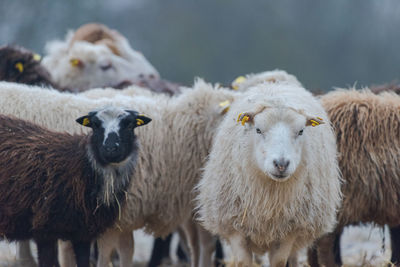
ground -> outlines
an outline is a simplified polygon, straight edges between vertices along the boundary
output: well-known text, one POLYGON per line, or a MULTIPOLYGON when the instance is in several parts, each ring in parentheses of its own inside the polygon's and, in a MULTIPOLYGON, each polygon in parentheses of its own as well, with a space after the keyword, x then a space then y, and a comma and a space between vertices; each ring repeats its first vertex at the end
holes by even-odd
MULTIPOLYGON (((383 235, 382 229, 368 226, 364 226, 362 227, 350 227, 346 229, 342 238, 342 247, 341 249, 344 263, 346 267, 355 266, 372 267, 384 266, 390 258, 390 239, 386 228, 383 235), (383 241, 385 242, 383 246, 383 241)), ((148 260, 151 252, 152 242, 152 238, 141 231, 135 231, 135 254, 133 267, 139 267, 146 266, 145 262, 148 260)), ((0 267, 15 267, 15 243, 0 242, 0 267)), ((306 259, 305 252, 302 252, 300 259, 302 266, 305 266, 306 259)), ((182 267, 186 265, 176 264, 176 257, 173 257, 174 263, 165 265, 165 266, 182 267)), ((229 249, 225 244, 226 258, 228 263, 230 259, 230 253, 229 249)), ((268 261, 266 256, 263 256, 263 266, 268 267, 268 261)), ((174 235, 172 248, 176 248, 178 240, 174 235)), ((114 267, 119 266, 116 263, 114 267)))

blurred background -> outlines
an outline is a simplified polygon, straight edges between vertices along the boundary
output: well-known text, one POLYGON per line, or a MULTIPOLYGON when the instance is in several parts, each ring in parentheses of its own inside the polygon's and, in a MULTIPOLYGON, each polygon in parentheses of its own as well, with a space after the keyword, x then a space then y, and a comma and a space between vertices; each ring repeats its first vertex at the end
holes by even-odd
POLYGON ((100 22, 118 30, 129 39, 133 48, 142 52, 159 71, 162 77, 177 82, 190 85, 196 75, 212 82, 229 83, 239 75, 279 68, 294 74, 309 89, 326 91, 336 87, 347 87, 357 83, 357 87, 400 81, 400 0, 335 0, 327 1, 305 0, 249 0, 94 0, 0 0, 0 45, 9 44, 17 44, 43 54, 46 42, 55 39, 63 39, 68 29, 75 29, 86 22, 100 22))

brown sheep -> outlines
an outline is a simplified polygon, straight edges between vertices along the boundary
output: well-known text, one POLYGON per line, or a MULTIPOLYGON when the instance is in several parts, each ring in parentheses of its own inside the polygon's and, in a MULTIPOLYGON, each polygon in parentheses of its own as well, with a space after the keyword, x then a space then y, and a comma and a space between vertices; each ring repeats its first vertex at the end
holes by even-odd
POLYGON ((5 81, 29 84, 30 85, 34 85, 49 86, 54 87, 54 82, 52 81, 50 73, 41 65, 41 59, 39 55, 32 52, 24 48, 15 46, 4 46, 0 48, 0 80, 5 81))
POLYGON ((58 266, 56 247, 57 238, 72 241, 78 267, 88 267, 90 243, 114 223, 117 217, 121 212, 135 167, 138 151, 138 144, 133 129, 146 124, 152 120, 133 111, 110 107, 102 110, 91 112, 85 116, 78 118, 76 122, 93 129, 90 135, 73 135, 51 131, 29 122, 19 119, 0 115, 0 237, 12 241, 34 239, 38 247, 39 266, 44 267, 58 266))
MULTIPOLYGON (((400 212, 398 208, 400 204, 400 97, 392 92, 383 92, 377 95, 369 91, 343 90, 337 90, 320 97, 324 107, 326 109, 337 134, 337 143, 339 154, 339 165, 345 182, 342 187, 344 197, 342 206, 338 214, 338 224, 334 232, 318 240, 314 249, 309 251, 309 263, 312 267, 321 265, 330 266, 340 266, 340 256, 335 258, 334 249, 339 250, 338 246, 340 234, 346 225, 364 223, 372 223, 382 226, 386 224, 392 227, 400 225, 400 212)), ((398 262, 398 248, 393 251, 392 261, 398 262)), ((397 235, 392 237, 392 243, 398 239, 397 235)), ((396 234, 392 230, 391 234, 396 234)))

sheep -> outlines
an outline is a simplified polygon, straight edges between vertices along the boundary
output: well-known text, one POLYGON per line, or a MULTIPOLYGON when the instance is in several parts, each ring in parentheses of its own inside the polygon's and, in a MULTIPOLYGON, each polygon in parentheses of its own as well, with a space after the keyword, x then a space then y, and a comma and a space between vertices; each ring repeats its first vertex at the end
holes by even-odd
MULTIPOLYGON (((308 251, 310 266, 341 266, 340 257, 333 254, 334 243, 339 244, 338 240, 343 229, 346 225, 362 223, 373 223, 381 226, 388 224, 391 229, 391 235, 398 233, 392 227, 400 225, 400 214, 397 207, 400 203, 399 199, 400 181, 400 97, 392 92, 383 92, 377 95, 367 90, 360 91, 352 90, 336 90, 321 97, 321 101, 329 116, 336 130, 339 155, 339 165, 345 182, 342 186, 343 196, 343 205, 338 214, 338 224, 334 232, 320 239, 312 251, 308 251)), ((398 235, 392 237, 392 262, 399 264, 399 252, 398 235)))
POLYGON ((2 238, 10 241, 34 239, 38 247, 39 266, 58 266, 56 248, 57 239, 70 240, 73 245, 78 267, 89 266, 89 256, 90 242, 111 226, 121 212, 135 167, 138 151, 138 145, 133 129, 149 123, 151 119, 134 111, 111 107, 91 112, 87 115, 78 118, 76 122, 93 130, 91 135, 73 135, 48 130, 30 122, 0 114, 0 230, 2 238))
POLYGON ((340 175, 337 163, 335 137, 324 110, 318 101, 306 90, 296 85, 284 84, 269 84, 263 83, 251 88, 239 99, 235 99, 225 118, 218 129, 201 179, 197 186, 198 195, 197 202, 198 217, 203 226, 213 234, 217 234, 229 242, 235 258, 235 263, 241 266, 252 266, 252 252, 262 253, 269 249, 270 266, 286 266, 290 256, 289 264, 296 265, 295 256, 298 250, 311 244, 313 240, 333 229, 336 221, 336 211, 341 200, 340 187, 340 175))
POLYGON ((254 74, 248 74, 245 76, 240 76, 235 79, 231 84, 231 86, 234 90, 245 91, 250 87, 254 86, 261 83, 277 83, 284 82, 296 85, 301 87, 302 85, 294 75, 289 74, 285 71, 276 69, 276 70, 262 72, 254 74))
MULTIPOLYGON (((21 47, 15 46, 4 46, 0 48, 0 57, 2 60, 0 63, 0 80, 5 81, 21 83, 56 88, 61 91, 64 91, 52 81, 50 74, 41 64, 41 56, 21 47)), ((17 259, 19 266, 28 267, 26 266, 37 267, 30 250, 29 241, 24 241, 22 242, 18 242, 17 247, 17 259)))
MULTIPOLYGON (((171 232, 181 224, 188 234, 191 227, 192 201, 194 196, 191 190, 200 178, 200 170, 208 153, 213 135, 227 108, 219 106, 220 102, 233 101, 234 96, 239 93, 227 89, 217 88, 198 80, 195 84, 193 89, 183 88, 181 94, 172 98, 165 95, 156 95, 146 91, 145 95, 124 96, 124 91, 129 90, 134 86, 117 92, 116 97, 111 98, 111 89, 105 89, 107 97, 90 98, 90 91, 76 95, 9 83, 0 83, 0 113, 22 117, 44 126, 50 126, 54 129, 73 133, 83 131, 70 123, 70 118, 78 114, 95 108, 99 105, 116 104, 126 106, 134 106, 149 115, 153 120, 151 124, 137 133, 141 143, 137 168, 134 175, 135 179, 129 191, 127 201, 120 220, 115 227, 111 228, 98 240, 99 248, 99 266, 105 266, 110 252, 115 244, 111 240, 119 240, 128 244, 119 248, 121 267, 130 266, 133 252, 133 243, 131 231, 144 227, 146 231, 157 236, 164 236, 171 232)), ((188 242, 191 249, 193 265, 210 266, 207 262, 200 262, 203 257, 198 258, 198 249, 194 243, 196 237, 188 236, 188 242)))
POLYGON ((5 81, 29 84, 34 85, 49 86, 53 87, 54 84, 49 73, 41 64, 41 58, 39 55, 32 52, 24 48, 15 46, 2 46, 0 49, 0 80, 5 81))
POLYGON ((146 76, 160 78, 157 70, 147 61, 143 55, 131 48, 128 41, 120 34, 116 31, 112 30, 101 24, 90 23, 83 26, 74 32, 69 32, 66 36, 65 41, 52 41, 46 45, 47 54, 43 59, 43 64, 51 73, 55 82, 64 88, 70 88, 71 91, 82 91, 89 88, 102 87, 122 87, 139 81, 139 75, 141 74, 146 76))
POLYGON ((388 91, 392 91, 400 95, 400 84, 395 84, 391 83, 393 84, 387 84, 378 86, 374 86, 370 88, 372 93, 378 94, 382 92, 388 91))

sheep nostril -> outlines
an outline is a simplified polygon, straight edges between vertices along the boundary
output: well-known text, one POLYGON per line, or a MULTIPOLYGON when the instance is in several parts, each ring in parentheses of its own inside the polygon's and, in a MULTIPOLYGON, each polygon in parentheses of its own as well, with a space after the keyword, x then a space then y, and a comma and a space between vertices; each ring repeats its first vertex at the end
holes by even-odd
POLYGON ((117 146, 109 146, 105 147, 106 152, 113 152, 117 151, 117 146))

